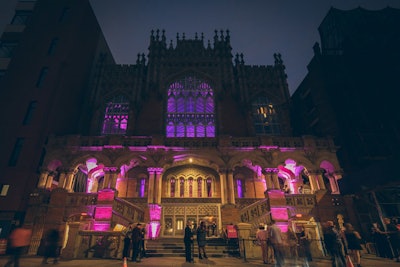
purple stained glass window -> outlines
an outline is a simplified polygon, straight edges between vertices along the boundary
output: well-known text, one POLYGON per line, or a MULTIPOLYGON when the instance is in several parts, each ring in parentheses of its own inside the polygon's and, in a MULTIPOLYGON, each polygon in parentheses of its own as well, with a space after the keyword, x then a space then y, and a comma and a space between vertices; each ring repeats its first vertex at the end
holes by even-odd
POLYGON ((122 96, 114 97, 111 101, 106 104, 104 117, 102 129, 102 135, 111 134, 125 134, 127 129, 128 122, 129 106, 129 102, 122 96))
POLYGON ((173 177, 170 181, 170 197, 175 197, 175 187, 176 179, 174 178, 173 177))
POLYGON ((215 137, 215 124, 214 105, 213 90, 208 83, 196 78, 193 76, 189 76, 170 84, 168 91, 167 111, 166 120, 166 137, 215 137))
POLYGON ((238 179, 236 180, 237 184, 237 188, 238 198, 243 198, 243 191, 242 184, 242 180, 238 179))

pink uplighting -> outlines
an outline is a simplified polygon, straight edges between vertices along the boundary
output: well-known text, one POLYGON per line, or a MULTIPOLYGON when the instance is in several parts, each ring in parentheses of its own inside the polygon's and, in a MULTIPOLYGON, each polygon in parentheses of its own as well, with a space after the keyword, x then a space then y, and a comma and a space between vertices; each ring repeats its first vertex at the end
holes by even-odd
POLYGON ((272 219, 278 221, 287 221, 288 219, 288 212, 286 207, 278 208, 280 207, 271 207, 271 211, 272 219))
POLYGON ((93 228, 93 230, 98 231, 108 231, 110 228, 110 224, 108 223, 94 223, 93 228))
POLYGON ((105 189, 99 192, 98 193, 98 201, 113 201, 114 199, 114 191, 109 189, 105 189))
POLYGON ((111 219, 112 215, 112 208, 111 206, 103 207, 98 207, 100 206, 96 207, 95 218, 96 219, 111 219))

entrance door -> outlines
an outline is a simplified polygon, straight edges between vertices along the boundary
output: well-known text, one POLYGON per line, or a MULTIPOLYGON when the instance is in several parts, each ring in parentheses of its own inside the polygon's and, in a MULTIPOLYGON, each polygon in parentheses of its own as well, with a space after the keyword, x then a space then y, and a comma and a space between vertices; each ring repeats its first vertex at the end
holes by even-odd
POLYGON ((186 224, 185 222, 185 218, 183 217, 176 217, 176 221, 175 225, 176 225, 175 231, 175 235, 178 236, 183 235, 184 233, 184 228, 186 224))

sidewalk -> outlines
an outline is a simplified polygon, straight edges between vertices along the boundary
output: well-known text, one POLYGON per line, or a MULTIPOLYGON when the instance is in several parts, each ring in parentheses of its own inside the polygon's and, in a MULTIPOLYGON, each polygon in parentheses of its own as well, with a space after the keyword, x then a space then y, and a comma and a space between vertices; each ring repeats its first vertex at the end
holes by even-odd
MULTIPOLYGON (((261 259, 250 259, 244 263, 243 259, 230 257, 223 258, 195 259, 195 263, 186 263, 184 257, 155 257, 153 258, 145 258, 139 263, 128 261, 128 267, 141 266, 164 267, 204 267, 208 266, 229 267, 241 267, 245 266, 256 267, 271 267, 274 265, 266 264, 262 264, 261 259)), ((20 262, 20 267, 58 266, 59 267, 123 267, 123 260, 107 259, 90 259, 68 260, 70 261, 61 260, 58 265, 49 264, 45 265, 41 265, 42 258, 38 257, 23 257, 20 262)), ((389 267, 400 267, 400 264, 393 261, 376 257, 372 255, 364 255, 361 262, 363 267, 378 267, 382 266, 389 267)), ((331 267, 331 262, 327 259, 313 259, 315 260, 308 265, 311 267, 331 267)), ((299 261, 287 260, 285 266, 290 267, 302 267, 306 265, 299 261)), ((0 259, 0 267, 3 267, 9 257, 1 256, 0 259)))

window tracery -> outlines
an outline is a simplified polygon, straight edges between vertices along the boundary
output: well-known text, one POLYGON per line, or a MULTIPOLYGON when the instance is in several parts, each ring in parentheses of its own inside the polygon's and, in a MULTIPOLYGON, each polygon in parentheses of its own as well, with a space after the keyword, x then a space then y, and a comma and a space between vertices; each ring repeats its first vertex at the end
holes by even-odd
POLYGON ((266 97, 257 97, 252 103, 252 112, 253 122, 255 129, 256 135, 280 135, 281 131, 280 130, 280 124, 277 113, 276 106, 266 97))
POLYGON ((106 104, 104 117, 102 129, 102 135, 113 134, 119 134, 121 135, 126 133, 128 121, 129 107, 129 101, 122 96, 116 96, 111 101, 106 104))
POLYGON ((215 124, 214 105, 213 90, 209 84, 193 76, 189 76, 182 79, 171 84, 168 89, 167 114, 166 121, 166 137, 215 137, 215 124))

